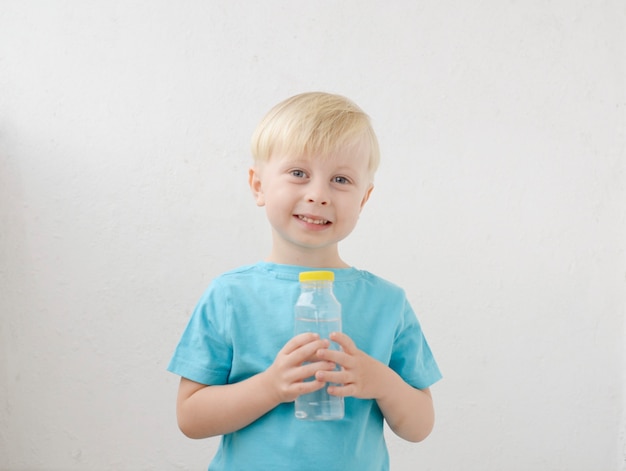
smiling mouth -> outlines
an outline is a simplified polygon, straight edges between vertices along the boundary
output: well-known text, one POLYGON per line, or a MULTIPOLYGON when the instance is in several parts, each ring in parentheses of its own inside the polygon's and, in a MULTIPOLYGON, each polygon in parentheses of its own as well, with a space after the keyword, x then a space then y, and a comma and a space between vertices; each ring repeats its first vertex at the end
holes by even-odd
POLYGON ((314 219, 301 215, 297 215, 298 218, 303 221, 310 224, 323 225, 330 224, 330 221, 323 219, 314 219))

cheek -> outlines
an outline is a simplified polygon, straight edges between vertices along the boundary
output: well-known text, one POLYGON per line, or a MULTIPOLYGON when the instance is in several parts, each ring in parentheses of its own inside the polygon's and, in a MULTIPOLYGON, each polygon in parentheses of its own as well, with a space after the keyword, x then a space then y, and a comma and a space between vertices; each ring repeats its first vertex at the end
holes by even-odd
POLYGON ((361 199, 355 198, 349 202, 351 203, 345 205, 344 212, 346 218, 352 221, 357 220, 361 212, 362 207, 361 204, 361 199))
POLYGON ((279 192, 273 192, 265 194, 265 208, 269 216, 270 215, 276 216, 285 215, 289 215, 291 211, 290 205, 290 201, 287 197, 287 195, 284 195, 279 192))

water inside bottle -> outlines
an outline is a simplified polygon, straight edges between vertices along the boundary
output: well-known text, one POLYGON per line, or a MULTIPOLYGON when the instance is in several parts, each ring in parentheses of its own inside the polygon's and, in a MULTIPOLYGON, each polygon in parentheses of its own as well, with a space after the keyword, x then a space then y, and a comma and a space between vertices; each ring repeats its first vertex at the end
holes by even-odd
MULTIPOLYGON (((334 420, 343 418, 344 414, 344 402, 342 397, 332 396, 327 393, 326 388, 332 384, 327 384, 323 389, 298 397, 295 402, 295 414, 296 418, 310 420, 334 420)), ((321 338, 328 338, 331 332, 341 332, 341 318, 318 320, 307 318, 295 318, 295 333, 314 332, 319 333, 321 338)), ((331 342, 329 349, 340 350, 339 346, 335 343, 331 342)), ((313 381, 312 377, 304 381, 313 381)))

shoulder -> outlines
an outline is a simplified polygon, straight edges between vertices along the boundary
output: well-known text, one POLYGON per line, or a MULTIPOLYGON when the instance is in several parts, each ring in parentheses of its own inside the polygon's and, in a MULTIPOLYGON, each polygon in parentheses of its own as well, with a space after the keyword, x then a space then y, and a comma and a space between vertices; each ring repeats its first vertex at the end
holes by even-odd
POLYGON ((242 266, 224 272, 213 278, 203 292, 195 308, 204 313, 221 313, 228 312, 245 302, 247 295, 259 281, 253 281, 259 277, 254 265, 242 266))
POLYGON ((385 278, 376 275, 368 271, 355 269, 359 276, 359 277, 365 285, 380 292, 380 290, 390 295, 400 296, 405 297, 405 290, 401 287, 385 278))
POLYGON ((340 278, 335 284, 336 289, 335 293, 345 300, 349 299, 350 303, 354 303, 355 298, 362 300, 368 307, 381 306, 386 306, 397 311, 403 311, 407 302, 407 297, 404 289, 389 280, 365 270, 360 270, 355 268, 349 277, 340 278))
POLYGON ((240 292, 241 289, 247 291, 257 289, 260 287, 264 288, 271 285, 274 278, 265 270, 261 264, 253 264, 251 265, 246 265, 235 268, 222 273, 212 280, 207 291, 210 292, 218 291, 223 292, 240 292))
POLYGON ((240 280, 260 277, 262 274, 258 264, 254 264, 250 265, 244 265, 231 269, 220 274, 212 280, 212 284, 223 284, 236 283, 240 280))
POLYGON ((236 267, 226 271, 220 274, 220 277, 228 277, 251 274, 252 273, 258 273, 261 265, 258 263, 254 264, 249 264, 236 267))

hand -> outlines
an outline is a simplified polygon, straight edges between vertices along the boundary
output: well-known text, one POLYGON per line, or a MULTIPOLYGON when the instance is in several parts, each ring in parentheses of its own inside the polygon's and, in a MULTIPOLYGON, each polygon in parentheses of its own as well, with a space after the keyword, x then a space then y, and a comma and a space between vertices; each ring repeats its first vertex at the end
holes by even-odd
POLYGON ((317 381, 339 384, 342 386, 328 386, 328 393, 335 396, 351 396, 363 399, 376 399, 379 395, 378 389, 387 366, 358 349, 350 337, 342 333, 335 332, 330 335, 330 339, 341 346, 342 351, 332 350, 325 348, 317 352, 317 357, 328 362, 336 363, 343 368, 339 371, 319 370, 315 376, 317 381))
POLYGON ((316 352, 323 351, 331 345, 327 339, 320 339, 318 334, 310 333, 304 333, 296 336, 289 340, 277 355, 273 363, 265 372, 277 395, 278 403, 291 402, 301 395, 318 390, 325 386, 325 382, 316 380, 304 382, 304 380, 315 376, 317 372, 331 370, 337 367, 333 362, 319 360, 316 352))

